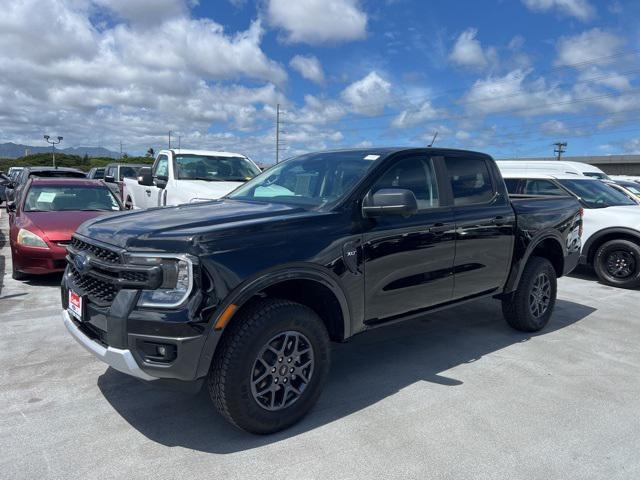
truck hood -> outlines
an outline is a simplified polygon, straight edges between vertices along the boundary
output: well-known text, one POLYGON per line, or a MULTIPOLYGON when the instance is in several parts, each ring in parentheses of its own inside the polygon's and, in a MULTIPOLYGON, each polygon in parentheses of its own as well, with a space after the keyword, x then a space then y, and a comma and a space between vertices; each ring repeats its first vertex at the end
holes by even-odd
POLYGON ((176 206, 135 211, 96 219, 85 223, 77 230, 78 233, 92 239, 126 249, 147 250, 165 249, 169 251, 182 249, 191 250, 184 244, 193 245, 193 239, 201 235, 214 233, 219 230, 236 229, 270 221, 278 218, 305 215, 316 215, 316 213, 298 207, 272 203, 247 202, 228 199, 221 199, 216 201, 201 202, 176 206), (154 240, 152 248, 148 240, 154 240))
POLYGON ((220 181, 186 180, 179 180, 177 185, 180 193, 185 192, 181 196, 185 197, 184 199, 185 203, 194 200, 192 199, 212 200, 220 198, 226 195, 240 186, 244 182, 220 181))

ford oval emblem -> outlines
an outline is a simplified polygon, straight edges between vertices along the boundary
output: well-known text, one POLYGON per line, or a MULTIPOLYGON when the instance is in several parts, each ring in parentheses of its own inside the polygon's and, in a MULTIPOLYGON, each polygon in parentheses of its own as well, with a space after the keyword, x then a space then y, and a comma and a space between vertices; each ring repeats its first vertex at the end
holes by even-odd
POLYGON ((81 253, 75 256, 74 261, 74 265, 76 269, 79 273, 84 273, 89 270, 90 266, 90 259, 85 255, 81 253))

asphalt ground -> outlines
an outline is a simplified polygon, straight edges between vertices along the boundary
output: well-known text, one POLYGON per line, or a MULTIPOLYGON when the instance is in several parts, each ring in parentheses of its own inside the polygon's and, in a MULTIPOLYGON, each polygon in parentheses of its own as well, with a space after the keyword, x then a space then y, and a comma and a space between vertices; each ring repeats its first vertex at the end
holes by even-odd
POLYGON ((640 479, 640 292, 601 286, 586 270, 559 281, 559 298, 553 319, 545 331, 532 335, 512 331, 503 321, 498 301, 480 301, 412 321, 368 332, 334 347, 330 380, 318 404, 299 425, 271 436, 254 436, 232 428, 214 410, 205 391, 193 396, 151 387, 105 366, 77 344, 67 332, 60 317, 59 276, 54 275, 21 282, 12 280, 6 212, 0 212, 0 479, 82 478, 217 479, 378 479, 640 479))

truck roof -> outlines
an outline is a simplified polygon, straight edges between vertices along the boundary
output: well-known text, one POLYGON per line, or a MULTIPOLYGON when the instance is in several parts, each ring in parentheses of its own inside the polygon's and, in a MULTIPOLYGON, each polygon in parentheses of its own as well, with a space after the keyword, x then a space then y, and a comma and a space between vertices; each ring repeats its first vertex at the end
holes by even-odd
POLYGON ((167 153, 171 152, 175 155, 180 154, 191 155, 214 156, 223 156, 232 157, 247 158, 245 155, 237 153, 222 151, 206 150, 184 149, 166 149, 161 151, 157 153, 167 153))
POLYGON ((503 178, 517 178, 540 179, 556 179, 560 180, 564 179, 579 180, 583 181, 590 180, 598 180, 597 178, 593 177, 584 176, 576 174, 562 173, 542 173, 534 171, 525 170, 519 171, 501 171, 503 178))

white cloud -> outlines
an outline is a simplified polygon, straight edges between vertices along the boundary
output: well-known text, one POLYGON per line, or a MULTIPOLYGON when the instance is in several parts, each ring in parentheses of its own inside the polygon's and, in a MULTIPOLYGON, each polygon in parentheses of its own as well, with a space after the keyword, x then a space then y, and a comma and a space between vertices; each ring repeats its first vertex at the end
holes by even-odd
POLYGON ((372 116, 381 113, 390 99, 391 89, 391 83, 383 79, 376 71, 372 71, 365 77, 351 84, 343 90, 342 97, 351 107, 353 111, 365 115, 372 116))
POLYGON ((391 123, 391 126, 395 128, 408 128, 426 121, 432 120, 438 117, 439 111, 433 107, 430 101, 425 101, 416 109, 407 109, 402 111, 399 115, 395 117, 391 123))
POLYGON ((495 49, 485 52, 482 47, 480 41, 476 39, 477 29, 469 28, 462 32, 457 39, 449 56, 449 60, 456 65, 461 66, 475 68, 483 68, 489 65, 489 58, 495 57, 495 49))
POLYGON ((555 63, 558 65, 573 65, 584 62, 597 65, 607 65, 612 63, 615 59, 611 57, 618 52, 623 43, 622 39, 608 32, 602 30, 598 28, 595 28, 574 36, 565 36, 560 38, 556 46, 557 52, 557 57, 555 63))
POLYGON ((588 0, 522 0, 525 5, 530 9, 534 11, 544 12, 554 9, 583 21, 589 20, 595 16, 595 9, 588 0))
POLYGON ((97 5, 106 8, 111 11, 118 17, 127 21, 152 25, 164 20, 184 16, 187 14, 189 5, 185 0, 91 0, 97 5))
POLYGON ((324 74, 319 60, 314 56, 295 55, 290 62, 290 66, 299 73, 303 77, 316 83, 321 84, 324 82, 324 74))
MULTIPOLYGON (((92 15, 104 15, 106 11, 93 0, 10 0, 0 17, 0 99, 0 137, 31 144, 41 139, 44 129, 64 136, 66 145, 102 145, 113 148, 121 138, 130 150, 144 151, 151 145, 159 145, 168 129, 182 132, 184 145, 205 146, 225 138, 226 146, 241 143, 237 134, 225 137, 210 132, 213 126, 242 132, 272 124, 271 114, 264 106, 285 101, 278 88, 287 78, 284 68, 265 54, 261 47, 263 30, 259 22, 255 22, 245 31, 229 34, 213 20, 191 18, 188 8, 191 2, 166 2, 158 4, 166 14, 160 25, 141 24, 125 2, 109 2, 115 23, 94 26, 91 21, 92 15), (251 79, 254 86, 248 87, 233 83, 246 78, 251 79), (117 20, 127 17, 126 24, 117 20)), ((272 146, 256 139, 247 142, 251 149, 270 151, 272 146)))
POLYGON ((469 112, 483 115, 502 112, 512 112, 512 114, 525 116, 568 111, 576 107, 571 104, 572 95, 553 86, 549 86, 543 78, 539 78, 530 82, 524 82, 531 72, 516 69, 503 76, 492 76, 476 81, 469 91, 463 97, 461 102, 469 112))
POLYGON ((267 7, 267 15, 270 23, 287 31, 286 41, 293 43, 302 42, 311 44, 334 43, 363 39, 366 35, 367 17, 366 13, 360 9, 359 0, 269 0, 267 7))

